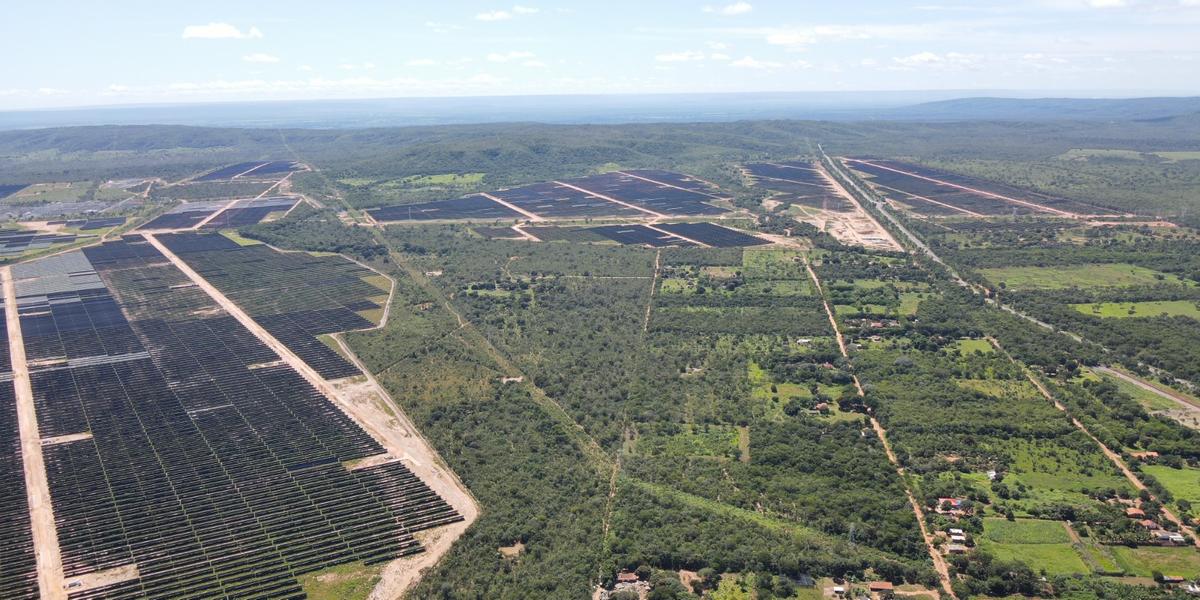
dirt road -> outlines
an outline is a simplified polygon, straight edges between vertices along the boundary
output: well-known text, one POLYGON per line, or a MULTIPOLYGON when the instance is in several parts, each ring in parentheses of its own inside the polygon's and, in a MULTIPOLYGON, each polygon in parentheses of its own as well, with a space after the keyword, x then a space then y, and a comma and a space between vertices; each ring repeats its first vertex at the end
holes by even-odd
MULTIPOLYGON (((1008 359, 1022 368, 1027 378, 1037 389, 1042 396, 1049 401, 1060 411, 1067 415, 1074 426, 1086 435, 1099 447, 1102 452, 1137 490, 1144 490, 1148 488, 1127 465, 1121 456, 1106 445, 1098 438, 1080 421, 1071 414, 1067 407, 1057 400, 1028 367, 1020 363, 1005 350, 995 338, 988 336, 988 341, 999 351, 1003 352, 1008 359)), ((1183 531, 1190 535, 1195 546, 1200 547, 1200 540, 1196 536, 1196 532, 1184 524, 1182 520, 1164 505, 1161 513, 1169 520, 1174 523, 1183 531)), ((1155 499, 1152 494, 1150 499, 1155 499)))
POLYGON ((38 582, 42 600, 66 600, 62 562, 35 409, 34 400, 20 325, 14 284, 10 266, 0 267, 0 284, 3 288, 7 331, 15 391, 27 496, 31 519, 33 541, 36 558, 38 582))
POLYGON ((194 283, 317 389, 330 399, 383 446, 393 458, 403 461, 424 482, 464 517, 464 521, 418 535, 425 545, 427 552, 390 562, 384 569, 383 578, 370 596, 377 600, 388 600, 399 597, 419 580, 422 570, 436 563, 449 549, 453 543, 479 515, 479 507, 471 495, 380 385, 351 352, 346 355, 364 372, 365 380, 356 382, 344 380, 336 385, 326 380, 249 316, 239 307, 161 243, 152 233, 142 235, 194 283))
MULTIPOLYGON (((926 525, 924 512, 908 483, 904 469, 893 450, 888 439, 886 430, 874 416, 870 414, 869 418, 872 428, 880 440, 889 461, 895 469, 905 489, 906 496, 917 520, 920 532, 935 569, 938 574, 944 592, 952 598, 956 598, 951 583, 948 566, 942 555, 937 549, 933 538, 926 525)), ((841 355, 849 361, 847 348, 834 314, 825 296, 821 282, 805 256, 804 263, 807 271, 822 299, 823 305, 834 332, 841 355)), ((866 395, 856 375, 852 375, 853 381, 859 397, 866 395)))

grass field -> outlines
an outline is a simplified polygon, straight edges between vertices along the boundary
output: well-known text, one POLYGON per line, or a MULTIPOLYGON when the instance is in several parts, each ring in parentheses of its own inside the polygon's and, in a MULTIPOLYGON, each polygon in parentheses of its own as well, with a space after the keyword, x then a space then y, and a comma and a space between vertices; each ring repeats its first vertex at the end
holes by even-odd
POLYGON ((361 562, 356 562, 336 566, 299 576, 299 582, 310 600, 366 600, 379 580, 384 564, 366 565, 361 562))
POLYGON ((1191 547, 1169 547, 1143 546, 1132 548, 1121 546, 1110 546, 1117 563, 1130 575, 1149 577, 1157 570, 1165 575, 1176 575, 1188 578, 1200 577, 1200 552, 1191 547))
POLYGON ((1106 380, 1114 384, 1124 393, 1136 400, 1146 409, 1150 411, 1173 410, 1179 407, 1176 402, 1120 378, 1089 370, 1087 374, 1087 378, 1106 380))
POLYGON ((1123 318, 1169 316, 1183 316, 1200 319, 1200 301, 1192 300, 1173 300, 1169 301, 1152 301, 1129 303, 1112 302, 1108 303, 1093 303, 1071 304, 1070 306, 1082 314, 1104 318, 1123 318))
POLYGON ((1002 283, 1009 289, 1027 290, 1032 289, 1062 289, 1074 287, 1086 288, 1091 287, 1122 287, 1152 285, 1163 283, 1184 283, 1178 277, 1138 266, 1124 263, 1107 263, 1103 264, 1075 265, 1046 267, 1029 266, 980 269, 980 273, 990 281, 997 284, 1002 283))
POLYGON ((962 339, 955 344, 960 355, 968 355, 976 352, 980 352, 984 354, 989 354, 994 352, 994 347, 986 339, 962 339))
POLYGON ((1180 469, 1159 465, 1147 465, 1142 467, 1143 471, 1154 477, 1165 487, 1169 490, 1176 500, 1185 499, 1195 506, 1200 506, 1200 469, 1187 467, 1180 469))
POLYGON ((980 546, 994 554, 997 558, 1024 562, 1037 571, 1045 570, 1050 575, 1085 574, 1091 570, 1071 545, 1071 540, 1061 522, 1021 519, 1011 522, 1004 519, 984 519, 984 534, 978 542, 980 546))

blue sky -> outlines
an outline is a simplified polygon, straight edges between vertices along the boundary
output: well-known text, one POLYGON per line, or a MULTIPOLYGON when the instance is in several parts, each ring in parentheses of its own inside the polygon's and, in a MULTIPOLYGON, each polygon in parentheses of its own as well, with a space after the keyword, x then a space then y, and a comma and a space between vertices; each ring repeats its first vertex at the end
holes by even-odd
POLYGON ((255 2, 210 0, 192 2, 12 0, 0 20, 0 50, 5 58, 0 83, 0 109, 141 103, 469 95, 854 90, 1101 90, 1130 93, 1196 93, 1200 87, 1200 0, 1017 0, 1008 2, 940 0, 830 2, 766 0, 719 2, 664 0, 585 2, 328 1, 255 2))

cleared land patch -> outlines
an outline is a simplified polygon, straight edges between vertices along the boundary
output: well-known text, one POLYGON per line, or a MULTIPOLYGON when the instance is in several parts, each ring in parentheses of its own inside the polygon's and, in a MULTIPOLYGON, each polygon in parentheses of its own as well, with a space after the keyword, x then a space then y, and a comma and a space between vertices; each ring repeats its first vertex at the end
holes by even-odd
POLYGON ((997 284, 1004 283, 1007 288, 1020 290, 1033 289, 1049 290, 1076 287, 1116 287, 1149 286, 1165 283, 1184 283, 1178 277, 1127 263, 1106 263, 1100 264, 1055 266, 1051 267, 1025 266, 978 269, 990 281, 997 284))
POLYGON ((1188 300, 1170 300, 1168 301, 1147 301, 1126 303, 1122 302, 1090 303, 1071 304, 1070 306, 1085 315, 1107 318, 1126 318, 1172 316, 1182 316, 1200 319, 1200 301, 1188 300))

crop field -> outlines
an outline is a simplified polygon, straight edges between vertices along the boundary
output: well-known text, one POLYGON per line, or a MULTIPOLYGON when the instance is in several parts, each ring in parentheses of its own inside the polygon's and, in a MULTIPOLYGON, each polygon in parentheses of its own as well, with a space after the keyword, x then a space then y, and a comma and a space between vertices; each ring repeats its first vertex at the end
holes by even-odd
POLYGON ((241 200, 231 208, 223 210, 204 225, 201 229, 213 229, 236 228, 255 224, 260 222, 268 216, 274 213, 281 213, 290 210, 298 200, 290 197, 265 197, 258 199, 251 199, 241 200))
POLYGON ((1038 213, 1056 214, 1062 216, 1085 215, 1115 215, 1115 211, 1068 199, 1016 188, 1002 184, 916 165, 887 160, 846 159, 846 163, 852 168, 869 176, 872 184, 900 195, 899 200, 906 203, 911 199, 915 199, 914 209, 920 210, 921 205, 939 204, 944 208, 949 207, 963 214, 976 216, 1018 215, 1038 213))
POLYGON ((1088 303, 1078 303, 1069 305, 1082 314, 1104 318, 1126 318, 1172 316, 1182 316, 1200 319, 1200 302, 1193 300, 1169 300, 1163 301, 1088 303))
POLYGON ((342 463, 383 453, 383 448, 210 298, 145 241, 129 238, 13 267, 17 298, 40 433, 61 440, 43 445, 64 567, 68 578, 135 564, 138 576, 71 592, 72 600, 230 595, 244 597, 300 598, 303 593, 295 577, 354 560, 374 563, 423 550, 411 533, 460 519, 457 514, 401 463, 390 462, 350 472, 342 463))
POLYGON ((482 195, 472 195, 461 198, 403 205, 397 205, 370 209, 366 211, 373 219, 379 222, 441 220, 505 220, 524 219, 525 216, 482 195))
POLYGON ((710 223, 659 223, 654 227, 712 247, 739 247, 769 244, 769 241, 728 228, 710 223))
POLYGON ((368 328, 376 325, 364 316, 378 312, 387 301, 388 289, 375 286, 367 281, 374 272, 339 256, 313 256, 306 253, 282 253, 262 245, 242 246, 221 235, 185 233, 159 236, 162 242, 239 306, 325 378, 332 379, 360 375, 360 370, 317 339, 323 334, 368 328))
POLYGON ((1091 571, 1071 544, 1071 540, 1062 522, 1024 519, 1013 521, 997 518, 988 518, 984 521, 984 533, 979 542, 979 546, 991 552, 999 559, 1024 562, 1036 570, 1045 569, 1049 575, 1087 574, 1091 571))

